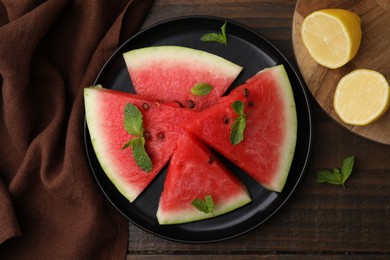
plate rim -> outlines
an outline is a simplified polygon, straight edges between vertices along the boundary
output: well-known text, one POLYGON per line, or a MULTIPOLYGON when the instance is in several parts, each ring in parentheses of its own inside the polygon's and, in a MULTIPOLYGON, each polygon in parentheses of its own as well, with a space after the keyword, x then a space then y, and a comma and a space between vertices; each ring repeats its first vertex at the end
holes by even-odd
POLYGON ((299 83, 299 88, 305 102, 304 107, 308 117, 307 123, 309 127, 307 142, 308 143, 302 166, 302 168, 297 179, 289 191, 285 196, 280 204, 270 211, 272 212, 256 224, 232 235, 215 239, 211 239, 195 240, 173 237, 167 235, 163 235, 150 228, 148 228, 137 222, 123 212, 108 194, 96 173, 94 169, 93 163, 90 157, 90 152, 91 143, 86 118, 84 116, 84 143, 88 161, 94 178, 100 189, 113 207, 130 222, 139 228, 151 234, 161 238, 176 242, 195 244, 220 242, 240 236, 258 227, 267 221, 283 207, 290 198, 301 181, 302 177, 306 171, 308 162, 311 154, 312 142, 313 135, 311 109, 307 89, 305 82, 300 74, 299 69, 293 65, 291 61, 269 40, 263 35, 251 28, 241 23, 234 20, 222 17, 206 15, 185 15, 166 19, 150 25, 141 30, 122 43, 117 48, 106 61, 95 78, 93 85, 97 85, 102 75, 113 59, 129 44, 147 31, 166 24, 171 23, 179 22, 183 20, 199 19, 204 20, 210 20, 214 22, 226 22, 239 27, 245 30, 259 38, 272 48, 284 61, 289 67, 292 73, 294 73, 296 79, 299 83))

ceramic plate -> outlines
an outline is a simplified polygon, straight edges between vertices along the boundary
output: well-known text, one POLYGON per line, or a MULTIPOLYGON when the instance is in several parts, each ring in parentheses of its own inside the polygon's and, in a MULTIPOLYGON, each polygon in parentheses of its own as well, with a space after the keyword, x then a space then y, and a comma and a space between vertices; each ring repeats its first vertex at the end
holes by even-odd
POLYGON ((213 53, 244 67, 243 71, 231 87, 234 88, 243 83, 261 69, 279 64, 284 64, 292 86, 297 109, 298 127, 297 146, 288 179, 282 193, 277 193, 266 190, 233 165, 226 161, 228 165, 248 188, 253 202, 232 212, 210 219, 183 224, 171 225, 158 225, 156 213, 166 174, 166 167, 160 172, 154 180, 132 204, 124 198, 106 176, 99 164, 91 144, 87 126, 85 124, 85 139, 86 149, 92 171, 101 189, 113 205, 130 221, 141 228, 160 237, 176 241, 195 243, 202 243, 220 241, 237 236, 257 227, 272 216, 290 197, 304 172, 309 155, 312 135, 310 112, 304 84, 299 75, 282 53, 269 41, 254 31, 236 22, 212 17, 193 16, 177 18, 165 21, 152 26, 137 34, 126 42, 115 52, 102 69, 96 80, 95 84, 101 84, 105 87, 128 92, 134 92, 122 54, 130 50, 150 46, 173 45, 185 46, 213 53), (207 43, 200 41, 202 35, 209 32, 220 33, 220 27, 227 21, 228 46, 213 42, 207 43))

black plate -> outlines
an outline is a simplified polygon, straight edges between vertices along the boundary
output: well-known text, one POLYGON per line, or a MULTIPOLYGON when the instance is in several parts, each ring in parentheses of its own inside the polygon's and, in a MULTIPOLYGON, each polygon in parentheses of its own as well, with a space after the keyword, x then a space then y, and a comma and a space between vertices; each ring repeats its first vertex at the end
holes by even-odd
POLYGON ((284 64, 292 85, 297 108, 298 122, 298 134, 296 150, 287 182, 282 192, 278 193, 265 190, 241 171, 228 162, 229 166, 248 187, 253 201, 249 204, 230 213, 210 219, 185 224, 171 225, 159 225, 155 216, 166 173, 165 167, 156 178, 138 198, 132 203, 128 202, 117 190, 103 172, 98 162, 91 144, 88 129, 85 124, 85 140, 87 153, 93 173, 99 185, 106 196, 117 209, 134 224, 153 234, 170 240, 195 243, 213 242, 231 238, 246 232, 258 226, 274 214, 288 199, 297 185, 305 169, 309 154, 311 143, 311 120, 307 96, 303 81, 299 75, 280 51, 266 39, 252 30, 233 21, 212 17, 192 16, 168 20, 152 26, 137 34, 120 47, 107 62, 96 79, 95 84, 101 84, 105 87, 128 92, 134 92, 123 58, 122 53, 133 49, 150 46, 173 45, 185 46, 206 51, 223 57, 244 67, 243 71, 231 87, 233 88, 243 83, 261 69, 279 64, 284 64), (220 32, 220 27, 227 20, 228 47, 218 43, 207 43, 199 41, 202 35, 209 32, 220 32))

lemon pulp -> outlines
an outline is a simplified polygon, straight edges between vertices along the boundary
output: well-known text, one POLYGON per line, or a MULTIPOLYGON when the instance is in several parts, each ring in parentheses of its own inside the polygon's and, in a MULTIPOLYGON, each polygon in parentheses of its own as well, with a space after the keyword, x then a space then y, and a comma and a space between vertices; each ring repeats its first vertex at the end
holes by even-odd
POLYGON ((333 69, 341 67, 351 60, 356 54, 360 46, 362 34, 360 17, 356 14, 347 10, 341 9, 324 9, 313 12, 304 19, 301 29, 302 40, 310 55, 316 62, 325 67, 333 69))
POLYGON ((334 97, 334 108, 336 113, 344 123, 355 125, 366 125, 375 121, 381 117, 385 113, 389 106, 390 92, 388 83, 383 75, 377 71, 365 69, 357 69, 344 76, 339 82, 336 89, 334 97))

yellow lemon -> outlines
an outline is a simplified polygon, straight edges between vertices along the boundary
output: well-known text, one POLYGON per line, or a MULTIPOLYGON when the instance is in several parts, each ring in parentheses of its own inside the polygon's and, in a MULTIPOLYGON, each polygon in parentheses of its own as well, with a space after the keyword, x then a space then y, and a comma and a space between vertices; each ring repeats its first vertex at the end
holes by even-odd
POLYGON ((324 9, 313 12, 303 20, 301 31, 302 39, 305 46, 314 60, 321 65, 328 68, 335 69, 344 65, 352 59, 356 54, 360 45, 362 34, 360 17, 356 14, 347 10, 341 9, 324 9))
POLYGON ((366 125, 374 121, 380 117, 385 113, 389 106, 390 92, 388 83, 383 75, 377 71, 365 69, 358 69, 353 71, 341 78, 337 86, 334 97, 334 107, 335 111, 342 121, 348 124, 355 125, 366 125))

